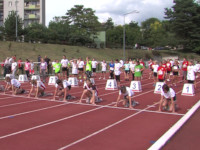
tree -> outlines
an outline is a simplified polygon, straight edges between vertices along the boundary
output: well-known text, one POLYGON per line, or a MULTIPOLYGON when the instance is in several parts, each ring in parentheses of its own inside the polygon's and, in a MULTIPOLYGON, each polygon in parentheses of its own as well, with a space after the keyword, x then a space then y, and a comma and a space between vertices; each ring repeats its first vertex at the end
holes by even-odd
MULTIPOLYGON (((4 33, 6 37, 7 40, 16 40, 16 36, 15 38, 16 32, 16 12, 12 11, 5 20, 4 27, 4 33)), ((22 20, 19 16, 18 14, 17 17, 17 24, 18 36, 21 36, 23 34, 22 25, 22 20)))
POLYGON ((179 43, 183 45, 185 50, 190 51, 192 50, 200 53, 200 6, 196 1, 192 0, 174 0, 175 5, 171 7, 173 8, 166 8, 165 11, 166 19, 169 19, 172 29, 176 36, 179 40, 179 43))
POLYGON ((55 17, 54 20, 49 23, 49 28, 48 26, 49 32, 49 42, 51 43, 66 44, 69 40, 71 32, 71 28, 68 22, 67 22, 60 17, 55 17))
POLYGON ((113 29, 114 28, 114 24, 112 20, 112 18, 108 18, 108 21, 107 19, 106 23, 103 24, 103 28, 106 32, 108 29, 113 29))
POLYGON ((66 14, 67 15, 62 17, 62 18, 71 25, 71 35, 70 39, 71 43, 78 43, 76 42, 83 44, 87 43, 87 41, 91 39, 90 36, 96 34, 100 27, 100 23, 98 22, 98 18, 99 17, 95 16, 95 11, 94 11, 90 8, 84 8, 84 6, 82 5, 75 5, 73 9, 72 7, 66 14))
POLYGON ((40 42, 38 41, 46 43, 48 40, 48 29, 43 25, 38 23, 34 23, 30 25, 24 29, 24 34, 26 42, 27 41, 31 41, 40 42))

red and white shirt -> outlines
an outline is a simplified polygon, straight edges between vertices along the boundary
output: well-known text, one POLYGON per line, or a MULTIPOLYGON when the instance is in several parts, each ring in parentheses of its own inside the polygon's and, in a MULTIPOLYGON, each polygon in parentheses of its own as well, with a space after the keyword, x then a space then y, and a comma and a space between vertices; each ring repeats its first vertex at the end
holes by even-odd
POLYGON ((161 66, 159 67, 158 68, 158 72, 157 70, 158 75, 158 79, 159 79, 163 80, 165 76, 166 69, 162 66, 161 66))

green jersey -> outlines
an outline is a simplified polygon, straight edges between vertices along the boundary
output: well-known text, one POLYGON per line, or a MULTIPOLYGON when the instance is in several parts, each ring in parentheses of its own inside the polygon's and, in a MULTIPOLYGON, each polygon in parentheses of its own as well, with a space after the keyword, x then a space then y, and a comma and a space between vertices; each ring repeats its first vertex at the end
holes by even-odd
POLYGON ((88 63, 86 63, 86 71, 92 71, 92 61, 88 61, 88 63))
POLYGON ((135 70, 134 76, 137 77, 141 77, 142 76, 141 69, 143 69, 143 66, 141 65, 137 65, 136 67, 135 65, 135 69, 134 72, 135 70))
POLYGON ((61 69, 61 65, 62 67, 61 63, 56 63, 52 66, 55 68, 55 73, 58 73, 61 69))

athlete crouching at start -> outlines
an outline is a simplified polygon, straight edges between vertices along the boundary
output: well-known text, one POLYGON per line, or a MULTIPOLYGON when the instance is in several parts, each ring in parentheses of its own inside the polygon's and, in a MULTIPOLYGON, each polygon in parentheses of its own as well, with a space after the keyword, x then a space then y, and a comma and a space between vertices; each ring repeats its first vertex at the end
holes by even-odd
POLYGON ((39 96, 44 96, 44 92, 46 87, 45 86, 42 81, 32 80, 31 81, 31 89, 29 94, 28 97, 30 97, 32 92, 35 91, 35 98, 38 98, 39 93, 41 95, 39 96))
POLYGON ((116 105, 115 106, 117 107, 119 102, 121 102, 121 97, 123 94, 123 98, 122 100, 124 107, 134 108, 132 107, 138 104, 139 103, 133 100, 132 99, 132 95, 133 97, 134 93, 129 87, 123 86, 121 88, 120 86, 119 95, 117 99, 116 105))
POLYGON ((102 101, 103 100, 98 97, 98 93, 97 89, 95 85, 91 83, 90 79, 87 79, 85 85, 84 83, 84 87, 82 87, 86 90, 84 90, 80 99, 79 102, 82 103, 82 100, 85 95, 87 97, 87 101, 85 102, 89 103, 94 104, 102 101))
POLYGON ((67 98, 69 101, 69 99, 73 99, 76 98, 71 96, 71 94, 70 96, 68 92, 71 90, 71 85, 67 80, 63 80, 59 79, 56 81, 55 88, 55 90, 53 99, 54 101, 56 96, 57 96, 61 97, 59 96, 64 96, 63 99, 64 102, 67 102, 67 98))
POLYGON ((171 88, 169 88, 169 86, 165 84, 164 84, 161 90, 161 98, 159 106, 159 111, 161 111, 161 108, 163 105, 163 109, 168 111, 168 110, 173 112, 174 114, 175 112, 176 98, 176 94, 174 90, 171 88))
POLYGON ((5 80, 7 82, 4 93, 5 95, 7 89, 8 90, 12 90, 12 95, 14 95, 26 93, 26 91, 25 90, 21 88, 21 83, 16 79, 11 79, 10 77, 6 77, 5 80))

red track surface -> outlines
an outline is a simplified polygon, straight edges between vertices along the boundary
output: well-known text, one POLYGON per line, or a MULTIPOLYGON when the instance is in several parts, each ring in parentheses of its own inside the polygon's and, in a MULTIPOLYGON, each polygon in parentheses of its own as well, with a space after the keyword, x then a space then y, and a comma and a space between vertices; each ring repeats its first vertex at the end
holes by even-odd
MULTIPOLYGON (((94 107, 94 105, 82 104, 77 103, 82 92, 82 83, 80 87, 72 88, 71 95, 78 97, 70 103, 65 103, 57 101, 50 101, 53 96, 49 96, 42 99, 27 98, 25 95, 13 96, 9 93, 5 95, 0 92, 0 149, 5 150, 17 149, 18 150, 24 149, 33 150, 51 150, 63 148, 73 150, 98 150, 107 149, 111 150, 132 149, 140 150, 147 149, 188 111, 198 100, 200 96, 200 82, 198 83, 195 97, 180 96, 181 94, 183 83, 179 83, 177 87, 173 87, 177 94, 178 104, 179 108, 176 114, 164 112, 161 113, 157 112, 158 108, 158 103, 160 96, 153 93, 154 88, 153 86, 152 79, 147 79, 148 76, 147 71, 142 82, 142 93, 135 93, 135 100, 141 103, 132 110, 121 107, 113 107, 116 101, 118 95, 118 91, 106 91, 105 86, 106 80, 99 81, 96 77, 96 83, 99 90, 99 95, 104 101, 94 107)), ((189 123, 186 127, 190 128, 191 132, 199 128, 194 123, 189 123)), ((53 86, 48 86, 47 92, 52 93, 54 89, 53 86)), ((23 84, 24 89, 30 89, 29 84, 27 83, 23 84)), ((129 86, 131 82, 123 81, 120 83, 129 86)), ((199 145, 198 141, 192 144, 198 147, 199 145)), ((182 141, 187 140, 183 135, 181 135, 182 141)), ((169 143, 165 149, 171 148, 169 143)), ((175 137, 174 141, 177 141, 175 137)))

